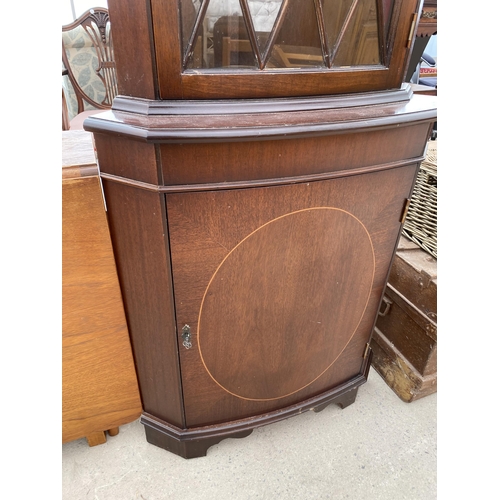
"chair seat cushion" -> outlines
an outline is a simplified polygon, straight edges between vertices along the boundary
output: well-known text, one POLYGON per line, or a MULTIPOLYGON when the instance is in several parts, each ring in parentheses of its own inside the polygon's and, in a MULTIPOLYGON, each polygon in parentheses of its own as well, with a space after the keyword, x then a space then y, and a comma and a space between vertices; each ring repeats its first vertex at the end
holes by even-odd
POLYGON ((428 77, 424 78, 420 78, 419 80, 419 84, 428 86, 433 87, 437 87, 437 77, 428 77))

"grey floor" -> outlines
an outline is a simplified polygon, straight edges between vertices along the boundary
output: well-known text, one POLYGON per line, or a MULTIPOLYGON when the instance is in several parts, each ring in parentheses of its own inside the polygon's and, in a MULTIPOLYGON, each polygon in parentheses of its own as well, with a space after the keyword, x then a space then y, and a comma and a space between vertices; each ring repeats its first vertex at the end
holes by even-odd
POLYGON ((437 393, 410 403, 403 403, 372 368, 367 383, 360 387, 356 402, 342 411, 337 405, 330 405, 320 413, 308 412, 281 422, 256 429, 249 437, 242 439, 228 439, 210 448, 206 457, 185 460, 146 442, 143 426, 137 421, 121 427, 118 436, 108 438, 105 444, 90 448, 84 439, 64 444, 62 450, 62 500, 199 500, 281 499, 418 500, 434 500, 437 496, 437 411, 437 393))

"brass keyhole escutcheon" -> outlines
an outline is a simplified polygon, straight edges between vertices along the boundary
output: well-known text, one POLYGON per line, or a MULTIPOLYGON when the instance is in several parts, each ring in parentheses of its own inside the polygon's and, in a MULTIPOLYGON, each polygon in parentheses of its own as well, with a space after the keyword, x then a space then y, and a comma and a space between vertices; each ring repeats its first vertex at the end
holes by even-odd
POLYGON ((182 329, 182 335, 183 341, 182 345, 187 349, 189 349, 192 347, 190 326, 186 324, 182 329))

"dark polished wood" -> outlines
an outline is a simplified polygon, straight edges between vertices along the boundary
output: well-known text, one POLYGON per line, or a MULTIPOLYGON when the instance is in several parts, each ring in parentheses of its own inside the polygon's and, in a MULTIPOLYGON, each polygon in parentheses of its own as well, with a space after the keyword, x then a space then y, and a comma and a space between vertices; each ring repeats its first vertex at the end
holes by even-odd
MULTIPOLYGON (((336 109, 340 110, 352 106, 364 106, 403 102, 407 103, 411 97, 412 93, 411 85, 403 85, 399 88, 359 94, 345 94, 340 96, 328 95, 313 97, 279 98, 253 99, 197 100, 161 100, 141 99, 119 96, 114 100, 112 108, 115 112, 137 113, 136 119, 146 119, 156 116, 167 117, 197 115, 221 115, 232 114, 243 115, 247 113, 265 113, 311 111, 320 111, 336 109)), ((127 115, 128 120, 133 119, 134 115, 127 115)), ((149 126, 154 127, 156 122, 150 122, 149 126)))
MULTIPOLYGON (((126 135, 141 141, 157 143, 211 143, 255 140, 255 126, 258 126, 258 140, 289 139, 327 135, 340 131, 381 128, 393 125, 412 124, 434 118, 433 110, 422 106, 422 98, 410 99, 413 93, 409 84, 405 84, 403 88, 396 91, 384 92, 381 97, 373 93, 364 95, 358 103, 353 95, 302 99, 296 105, 293 99, 270 100, 270 107, 266 109, 264 101, 258 99, 254 110, 251 101, 206 101, 184 105, 182 102, 162 101, 162 107, 152 106, 149 101, 141 100, 134 106, 125 106, 126 112, 114 110, 100 114, 95 127, 93 116, 86 121, 86 129, 97 132, 107 132, 114 135, 126 135), (378 105, 385 105, 383 114, 379 113, 378 105), (318 113, 322 114, 322 120, 318 120, 318 113)), ((123 100, 119 100, 119 106, 123 104, 123 100)))
POLYGON ((140 360, 137 365, 137 373, 142 394, 144 410, 179 426, 184 425, 178 357, 178 349, 175 334, 175 320, 168 243, 166 239, 166 220, 164 204, 162 198, 143 190, 125 187, 104 181, 104 186, 108 211, 110 230, 114 235, 114 250, 124 296, 124 304, 131 333, 132 345, 136 359, 140 360))
MULTIPOLYGON (((435 100, 421 96, 408 102, 372 107, 370 113, 341 108, 327 135, 316 128, 328 111, 306 122, 304 136, 290 139, 206 142, 201 133, 197 143, 150 143, 109 133, 106 116, 89 119, 89 127, 94 131, 104 185, 112 234, 146 413, 179 430, 165 433, 163 427, 147 430, 149 440, 185 456, 200 453, 191 430, 201 426, 217 426, 282 410, 355 379, 360 372, 400 230, 402 216, 432 126, 435 100), (192 348, 183 347, 182 329, 189 324, 192 348), (323 232, 322 227, 340 227, 345 235, 339 239, 336 232, 323 232)), ((129 114, 120 117, 132 137, 138 122, 156 125, 158 133, 169 136, 171 130, 186 134, 190 129, 174 129, 169 117, 148 117, 129 114)), ((265 112, 244 115, 242 122, 249 129, 269 118, 265 112)), ((191 116, 188 123, 216 124, 218 116, 203 115, 191 116)), ((221 440, 218 434, 205 442, 207 447, 221 440)))
MULTIPOLYGON (((149 96, 151 74, 145 75, 144 89, 134 90, 139 81, 121 81, 127 95, 118 97, 110 111, 86 120, 85 127, 94 133, 113 241, 145 409, 143 419, 148 441, 187 458, 201 456, 224 437, 244 437, 257 427, 312 409, 319 411, 332 402, 344 407, 354 402, 358 387, 366 381, 369 368, 371 335, 419 165, 436 116, 436 101, 428 96, 414 96, 409 85, 401 86, 421 2, 364 1, 370 31, 374 28, 373 8, 385 15, 378 21, 380 63, 342 68, 329 65, 342 42, 333 43, 325 29, 317 34, 324 68, 267 68, 272 44, 280 42, 279 31, 292 28, 290 17, 278 18, 267 42, 261 41, 243 1, 245 22, 235 24, 236 41, 246 29, 250 48, 261 51, 253 71, 233 65, 223 68, 193 68, 204 54, 195 53, 207 3, 203 2, 198 18, 179 19, 178 1, 149 1, 148 22, 137 18, 150 37, 142 40, 142 50, 157 60, 152 76, 157 96, 149 96)), ((110 0, 110 16, 124 25, 134 22, 118 1, 110 0)), ((128 42, 124 40, 121 75, 137 71, 124 56, 128 42)), ((346 21, 338 39, 343 41, 356 11, 345 10, 346 21)), ((322 2, 310 2, 309 8, 321 9, 322 2)))
POLYGON ((167 195, 172 262, 177 303, 178 331, 188 323, 194 333, 192 350, 180 350, 187 424, 198 425, 219 422, 229 415, 234 419, 266 411, 300 400, 359 372, 361 357, 372 327, 372 316, 378 305, 399 225, 399 218, 413 180, 415 165, 397 169, 398 174, 382 172, 307 184, 200 193, 183 193, 167 195), (363 201, 368 194, 368 186, 375 191, 384 189, 385 195, 368 206, 363 201), (209 410, 199 403, 208 396, 220 402, 209 410), (325 227, 342 227, 342 237, 335 231, 322 234, 325 227), (384 211, 393 213, 392 222, 377 218, 384 211), (387 185, 392 175, 398 179, 390 191, 387 185), (346 192, 359 193, 353 199, 346 192))
POLYGON ((205 456, 210 447, 227 438, 241 438, 249 436, 255 428, 277 422, 308 411, 320 412, 331 404, 336 404, 343 409, 355 401, 359 387, 367 381, 372 355, 371 349, 368 349, 361 368, 361 373, 349 381, 338 386, 332 390, 290 406, 271 412, 256 416, 208 426, 181 429, 146 413, 142 415, 141 421, 144 425, 148 442, 172 452, 184 458, 193 458, 205 456))
MULTIPOLYGON (((116 63, 119 95, 130 96, 152 99, 158 98, 156 80, 156 63, 152 43, 152 34, 149 28, 151 21, 150 0, 107 0, 110 19, 113 27, 114 51, 116 63)), ((175 59, 175 50, 169 55, 175 59)))

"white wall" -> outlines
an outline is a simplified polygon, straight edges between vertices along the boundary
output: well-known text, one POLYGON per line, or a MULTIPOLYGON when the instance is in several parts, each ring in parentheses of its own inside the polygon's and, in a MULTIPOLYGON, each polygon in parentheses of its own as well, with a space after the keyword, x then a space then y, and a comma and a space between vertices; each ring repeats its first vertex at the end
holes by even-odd
POLYGON ((71 23, 73 21, 87 10, 93 7, 103 7, 107 8, 107 0, 62 0, 62 23, 63 25, 71 23))

